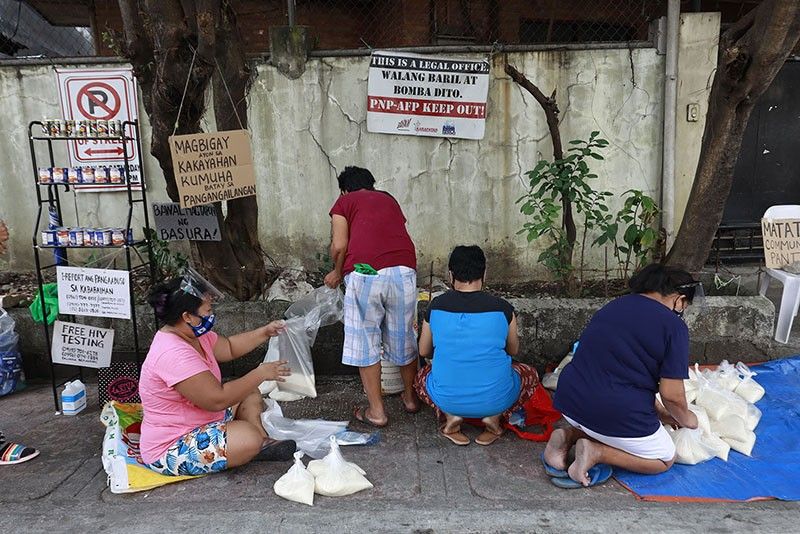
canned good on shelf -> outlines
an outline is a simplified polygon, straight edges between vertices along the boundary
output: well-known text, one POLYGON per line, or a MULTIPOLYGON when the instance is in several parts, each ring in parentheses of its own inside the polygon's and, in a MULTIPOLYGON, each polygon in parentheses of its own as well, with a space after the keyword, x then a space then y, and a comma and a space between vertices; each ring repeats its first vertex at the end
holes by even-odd
POLYGON ((53 183, 67 183, 68 175, 67 177, 68 172, 66 168, 58 167, 54 167, 56 168, 52 168, 52 179, 53 183))
POLYGON ((53 183, 53 174, 51 168, 40 167, 42 168, 38 168, 38 179, 39 183, 44 184, 48 184, 53 183))
POLYGON ((98 121, 96 120, 89 120, 87 121, 88 125, 88 132, 90 137, 97 137, 98 135, 98 121))
POLYGON ((100 229, 95 229, 94 237, 94 241, 97 246, 110 246, 112 243, 112 234, 111 229, 107 228, 100 229))
POLYGON ((97 120, 97 137, 107 137, 109 133, 109 125, 107 120, 97 120))
POLYGON ((63 132, 66 137, 71 137, 75 136, 76 130, 76 122, 73 120, 64 120, 64 128, 63 132))
POLYGON ((107 166, 100 166, 95 168, 95 183, 101 184, 105 184, 110 182, 109 169, 107 166))
POLYGON ((68 169, 67 174, 68 172, 68 183, 73 184, 78 184, 82 182, 82 173, 80 167, 74 167, 68 169))
POLYGON ((90 228, 83 228, 83 246, 94 246, 94 229, 90 228))
POLYGON ((95 183, 96 180, 95 175, 95 168, 90 166, 85 166, 81 168, 81 173, 82 183, 95 183))
POLYGON ((69 246, 83 246, 83 228, 71 228, 68 230, 69 242, 69 246))
POLYGON ((61 119, 48 119, 47 123, 48 127, 48 135, 52 137, 58 137, 62 136, 62 131, 63 127, 61 119))
POLYGON ((111 237, 112 245, 117 246, 123 245, 126 243, 125 234, 125 229, 121 228, 111 228, 111 237))
POLYGON ((81 120, 77 122, 75 135, 78 137, 86 137, 89 133, 89 126, 87 120, 81 120))
POLYGON ((122 130, 122 124, 120 120, 109 120, 108 123, 108 135, 111 137, 118 137, 122 136, 123 131, 122 130))
POLYGON ((121 166, 117 165, 109 166, 109 182, 113 184, 120 184, 124 182, 123 178, 124 170, 121 166))
POLYGON ((58 246, 68 246, 70 241, 69 238, 69 230, 66 228, 59 228, 55 230, 56 234, 56 240, 58 246))
POLYGON ((42 233, 42 246, 55 246, 58 242, 57 232, 54 230, 43 230, 42 233))

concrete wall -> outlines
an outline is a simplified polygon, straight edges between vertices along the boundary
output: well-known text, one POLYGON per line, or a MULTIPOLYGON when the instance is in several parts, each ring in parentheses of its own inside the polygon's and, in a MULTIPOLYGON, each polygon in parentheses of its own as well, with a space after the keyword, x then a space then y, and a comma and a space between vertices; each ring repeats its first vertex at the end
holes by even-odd
POLYGON ((675 194, 674 215, 675 226, 673 236, 677 233, 684 214, 689 195, 692 187, 699 158, 713 76, 717 63, 719 32, 710 31, 713 27, 719 28, 720 20, 720 13, 683 13, 681 17, 678 66, 678 93, 676 113, 675 194), (698 120, 694 122, 687 120, 687 107, 691 104, 696 104, 699 108, 698 120))
MULTIPOLYGON (((328 210, 337 197, 336 173, 351 163, 371 168, 381 187, 394 194, 405 210, 424 274, 432 260, 439 273, 453 244, 478 243, 489 251, 491 276, 508 280, 547 276, 535 260, 544 243, 529 245, 523 236, 516 235, 524 222, 514 201, 525 191, 524 174, 541 158, 551 158, 552 148, 543 113, 532 97, 504 76, 503 67, 506 59, 549 94, 554 88, 561 113, 561 139, 586 138, 592 130, 599 130, 610 141, 605 160, 591 167, 600 176, 595 186, 618 193, 636 187, 657 199, 660 188, 664 58, 654 49, 552 50, 512 53, 494 56, 485 139, 476 141, 382 135, 366 133, 366 83, 369 57, 311 59, 301 79, 289 81, 268 64, 258 64, 249 107, 260 204, 259 232, 266 251, 281 264, 317 267, 317 254, 326 252, 329 230, 328 210)), ((12 231, 11 252, 7 259, 12 270, 31 267, 30 236, 36 208, 31 189, 32 177, 25 132, 28 121, 58 114, 58 95, 52 66, 0 66, 0 216, 6 219, 12 231)), ((76 212, 82 225, 108 225, 120 223, 123 194, 105 193, 64 197, 68 224, 76 212)), ((166 200, 161 172, 150 156, 145 158, 150 200, 166 200)), ((692 26, 693 33, 717 33, 719 20, 702 19, 692 26)), ((586 255, 589 267, 602 268, 604 250, 593 249, 586 255)), ((714 65, 701 64, 692 75, 707 80, 714 65)), ((149 146, 149 126, 143 116, 144 145, 149 146)), ((688 142, 679 148, 686 155, 699 148, 688 142)))

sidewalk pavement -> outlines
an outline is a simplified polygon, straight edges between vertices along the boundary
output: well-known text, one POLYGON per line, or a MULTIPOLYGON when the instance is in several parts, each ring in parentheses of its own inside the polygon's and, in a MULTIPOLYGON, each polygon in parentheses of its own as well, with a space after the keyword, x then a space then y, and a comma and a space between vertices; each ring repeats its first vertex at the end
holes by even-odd
MULTIPOLYGON (((7 437, 41 449, 40 457, 21 465, 0 467, 0 524, 5 532, 95 532, 102 531, 169 532, 319 532, 624 532, 792 532, 800 520, 800 504, 771 501, 745 503, 642 503, 613 480, 600 487, 567 491, 554 488, 543 473, 538 458, 544 445, 521 440, 508 433, 490 447, 458 447, 437 435, 434 414, 427 408, 417 415, 405 414, 398 396, 387 399, 391 421, 378 446, 342 448, 344 456, 364 468, 375 489, 336 499, 317 496, 313 508, 279 499, 272 490, 273 482, 287 470, 291 463, 255 463, 230 471, 137 494, 115 495, 108 490, 99 455, 104 429, 98 418, 96 386, 90 384, 89 407, 76 417, 54 416, 49 387, 38 384, 21 393, 0 399, 0 425, 7 437)), ((350 419, 353 406, 363 398, 357 378, 321 378, 318 398, 283 404, 286 416, 294 418, 350 419)), ((468 427, 467 432, 474 438, 478 431, 468 427)), ((354 428, 369 430, 357 422, 354 428)))

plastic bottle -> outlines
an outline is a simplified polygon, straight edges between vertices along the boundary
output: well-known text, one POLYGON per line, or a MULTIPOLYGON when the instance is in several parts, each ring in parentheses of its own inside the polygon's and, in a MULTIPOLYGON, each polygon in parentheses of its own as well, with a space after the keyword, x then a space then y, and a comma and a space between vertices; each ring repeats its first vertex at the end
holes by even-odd
POLYGON ((84 384, 79 379, 71 382, 66 383, 61 395, 62 405, 62 411, 63 415, 76 415, 86 407, 86 389, 84 384))

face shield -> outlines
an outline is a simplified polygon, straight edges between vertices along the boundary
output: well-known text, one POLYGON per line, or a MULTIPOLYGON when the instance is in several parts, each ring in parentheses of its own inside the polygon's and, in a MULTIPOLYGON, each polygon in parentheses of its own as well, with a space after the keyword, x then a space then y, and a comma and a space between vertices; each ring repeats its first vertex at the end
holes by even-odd
POLYGON ((188 266, 183 274, 183 278, 181 282, 180 289, 184 292, 205 301, 206 300, 213 303, 223 298, 223 294, 194 269, 188 266))
POLYGON ((690 283, 681 285, 676 288, 677 292, 686 298, 688 303, 695 309, 697 314, 705 312, 707 308, 706 299, 703 286, 700 281, 690 283))

